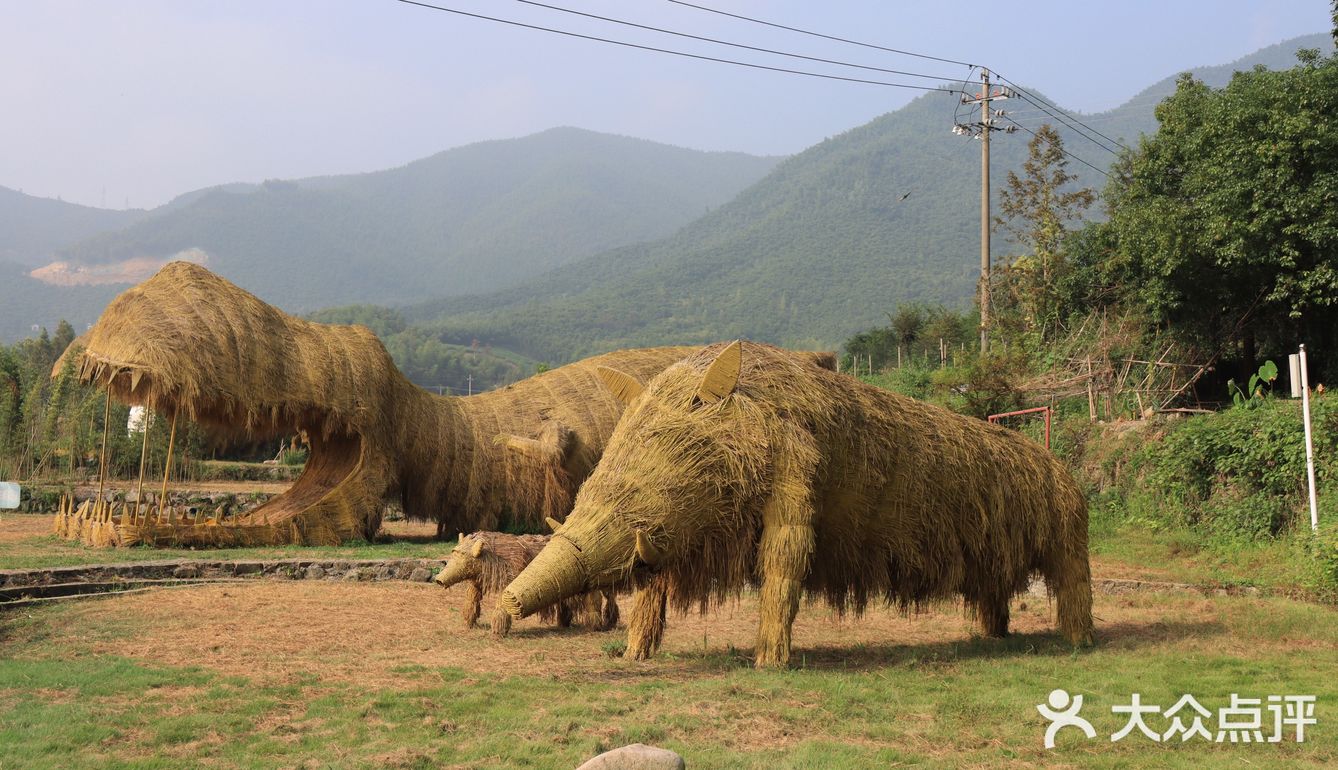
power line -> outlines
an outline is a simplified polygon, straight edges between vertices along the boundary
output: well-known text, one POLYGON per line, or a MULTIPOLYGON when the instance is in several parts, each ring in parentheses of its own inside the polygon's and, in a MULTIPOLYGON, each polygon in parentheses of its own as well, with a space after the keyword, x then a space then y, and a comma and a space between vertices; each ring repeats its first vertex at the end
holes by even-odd
MULTIPOLYGON (((1107 152, 1118 156, 1118 151, 1090 135, 1061 115, 1054 112, 1041 103, 1034 100, 1027 95, 1015 89, 1015 93, 1019 98, 1037 108, 1050 117, 1107 152)), ((1096 129, 1088 129, 1094 132, 1096 129)))
POLYGON ((697 54, 622 41, 484 15, 427 3, 416 0, 397 0, 402 3, 442 12, 570 37, 699 60, 769 71, 847 82, 935 92, 956 93, 953 89, 883 81, 828 74, 785 68, 697 54))
MULTIPOLYGON (((1094 128, 1088 126, 1079 119, 1043 97, 1036 95, 1000 74, 1000 80, 1008 84, 1026 101, 1043 110, 1048 106, 1053 108, 1099 136, 1125 150, 1131 150, 1128 146, 1118 140, 1112 138, 1094 128), (1045 104, 1040 104, 1032 99, 1039 100, 1045 104)), ((1105 146, 1088 136, 1088 139, 1114 154, 1119 153, 1105 146)), ((1062 118, 1054 116, 1062 122, 1062 118)))
MULTIPOLYGON (((1065 148, 1059 147, 1060 151, 1065 155, 1083 164, 1109 178, 1110 174, 1100 168, 1080 157, 1074 154, 1065 148)), ((1003 117, 1022 130, 1036 137, 1036 132, 1005 114, 1003 117)))
POLYGON ((707 12, 766 26, 785 30, 811 36, 844 43, 892 53, 970 67, 976 67, 972 63, 924 54, 867 43, 767 21, 756 18, 724 11, 680 0, 669 0, 669 2, 707 12))
POLYGON ((951 81, 957 79, 950 76, 931 75, 922 73, 864 65, 843 61, 812 56, 749 45, 662 28, 599 15, 530 0, 515 0, 520 3, 639 29, 737 48, 775 55, 878 72, 916 77, 942 81, 951 81))

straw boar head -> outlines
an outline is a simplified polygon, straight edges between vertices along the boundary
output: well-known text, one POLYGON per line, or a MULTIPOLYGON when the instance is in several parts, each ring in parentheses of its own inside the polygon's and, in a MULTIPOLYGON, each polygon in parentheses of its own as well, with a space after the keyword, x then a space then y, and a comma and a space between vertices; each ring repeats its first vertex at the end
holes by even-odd
MULTIPOLYGON (((612 390, 630 401, 597 468, 578 493, 574 509, 533 563, 504 591, 501 602, 513 615, 522 616, 566 596, 690 562, 733 560, 741 571, 750 569, 749 545, 756 535, 757 513, 768 492, 770 470, 769 416, 743 392, 736 392, 742 366, 741 345, 737 341, 723 348, 712 347, 667 369, 643 389, 627 378, 605 375, 612 390)), ((797 358, 791 365, 804 366, 797 358)))
POLYGON ((452 551, 445 567, 435 577, 433 581, 445 588, 449 588, 457 583, 468 580, 478 580, 483 572, 480 560, 488 547, 485 538, 460 533, 458 544, 452 551))

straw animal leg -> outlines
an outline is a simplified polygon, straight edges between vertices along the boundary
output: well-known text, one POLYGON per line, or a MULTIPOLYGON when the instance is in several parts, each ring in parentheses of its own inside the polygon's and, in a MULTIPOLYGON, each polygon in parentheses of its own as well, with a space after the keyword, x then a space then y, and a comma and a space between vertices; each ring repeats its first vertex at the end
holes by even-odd
POLYGON ((808 572, 816 538, 812 525, 813 518, 811 469, 816 466, 817 454, 810 440, 792 435, 784 451, 778 455, 781 460, 771 494, 763 510, 763 526, 759 546, 758 568, 761 585, 759 596, 759 627, 755 651, 756 667, 782 667, 788 664, 791 644, 791 627, 799 605, 804 579, 808 572))
POLYGON ((755 653, 756 667, 783 667, 788 664, 791 644, 791 627, 799 606, 802 590, 802 580, 808 569, 809 558, 815 538, 813 530, 805 524, 764 524, 761 542, 761 554, 762 582, 759 594, 759 625, 755 653))
POLYGON ((611 630, 617 626, 619 619, 619 609, 617 601, 617 590, 614 588, 607 588, 602 591, 603 609, 602 607, 601 619, 597 627, 600 631, 611 630))
POLYGON ((581 594, 573 599, 569 599, 559 602, 557 609, 556 626, 559 628, 569 628, 572 624, 575 609, 572 604, 581 600, 581 594))
POLYGON ((466 581, 467 591, 465 600, 462 610, 462 615, 466 629, 474 628, 481 613, 481 603, 483 592, 482 583, 473 580, 466 581))
POLYGON ((597 590, 581 594, 572 599, 574 614, 573 622, 582 626, 597 630, 604 630, 603 623, 603 605, 604 591, 597 590))
POLYGON ((1010 594, 1004 590, 990 589, 984 595, 968 599, 977 618, 981 633, 987 636, 999 638, 1008 636, 1010 594))
POLYGON ((1091 608, 1092 596, 1089 562, 1085 536, 1069 552, 1058 559, 1055 574, 1045 574, 1047 589, 1056 597, 1058 624, 1062 633, 1075 646, 1092 645, 1095 641, 1091 608))
POLYGON ((663 576, 657 576, 636 592, 633 609, 628 624, 628 639, 624 657, 630 659, 641 660, 648 659, 658 648, 662 640, 666 618, 667 596, 668 584, 663 576))
POLYGON ((495 638, 499 639, 507 637, 511 627, 512 619, 510 614, 498 603, 491 615, 491 635, 495 638))

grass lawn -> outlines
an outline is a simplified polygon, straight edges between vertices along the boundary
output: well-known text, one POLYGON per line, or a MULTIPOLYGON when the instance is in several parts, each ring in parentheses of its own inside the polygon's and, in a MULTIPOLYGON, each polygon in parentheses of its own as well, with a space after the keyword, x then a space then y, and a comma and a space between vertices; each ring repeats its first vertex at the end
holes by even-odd
MULTIPOLYGON (((758 612, 751 594, 706 616, 670 617, 663 653, 647 663, 617 659, 626 632, 560 631, 522 620, 507 640, 493 641, 484 630, 465 631, 456 610, 464 592, 424 584, 258 581, 208 585, 0 610, 0 768, 163 767, 323 768, 344 767, 571 768, 604 749, 639 741, 679 750, 691 768, 1036 767, 1331 767, 1338 764, 1338 613, 1332 606, 1267 596, 1203 596, 1181 593, 1097 595, 1098 646, 1075 652, 1054 633, 1050 603, 1028 596, 1013 602, 1013 637, 1002 640, 976 638, 956 606, 940 606, 909 617, 878 607, 859 619, 838 617, 821 605, 803 606, 795 626, 794 669, 757 672, 748 664, 758 612), (1156 743, 1136 732, 1114 744, 1109 739, 1126 721, 1110 709, 1135 693, 1164 709, 1188 693, 1215 713, 1231 696, 1315 695, 1317 722, 1299 745, 1290 731, 1281 744, 1156 743), (1066 728, 1052 752, 1041 745, 1046 722, 1035 709, 1055 687, 1082 694, 1096 739, 1066 728)), ((1223 570, 1243 568, 1246 562, 1198 563, 1171 538, 1093 527, 1096 576, 1244 583, 1223 570)), ((0 524, 0 565, 10 558, 86 561, 167 556, 164 551, 95 551, 18 529, 9 515, 0 524)), ((176 557, 231 558, 327 553, 357 557, 445 554, 450 544, 422 542, 424 532, 405 527, 396 541, 342 549, 249 549, 177 552, 176 557)), ((1165 731, 1170 720, 1152 714, 1149 725, 1165 731)))
POLYGON ((1136 575, 1148 579, 1227 587, 1254 586, 1300 598, 1334 602, 1333 587, 1320 577, 1321 564, 1304 547, 1308 532, 1286 534, 1274 539, 1227 541, 1182 527, 1153 527, 1146 524, 1121 521, 1094 508, 1089 529, 1090 549, 1095 573, 1100 574, 1106 566, 1116 570, 1130 564, 1136 575))
MULTIPOLYGON (((604 748, 640 741, 676 749, 693 768, 769 768, 1027 766, 1334 766, 1338 749, 1332 706, 1338 699, 1338 621, 1332 608, 1280 598, 1135 594, 1097 598, 1099 646, 1076 653, 1054 635, 1046 601, 1014 603, 1014 635, 1005 641, 974 638, 957 608, 944 607, 906 618, 881 608, 860 619, 839 619, 820 606, 804 606, 795 627, 795 669, 757 672, 746 664, 757 612, 750 595, 706 617, 671 618, 662 655, 645 663, 608 657, 622 645, 622 632, 555 631, 523 620, 509 639, 495 643, 483 630, 465 631, 454 609, 460 595, 417 583, 255 582, 116 596, 7 611, 0 621, 0 767, 538 767, 571 768, 604 748), (1109 709, 1135 692, 1164 708, 1188 692, 1211 710, 1227 705, 1229 696, 1316 695, 1318 721, 1302 744, 1156 743, 1137 735, 1109 742, 1124 720, 1109 709), (1034 709, 1057 686, 1085 696, 1083 713, 1099 732, 1095 740, 1066 729, 1053 752, 1041 746, 1045 722, 1034 709)), ((1165 718, 1149 717, 1155 729, 1166 729, 1165 718)))

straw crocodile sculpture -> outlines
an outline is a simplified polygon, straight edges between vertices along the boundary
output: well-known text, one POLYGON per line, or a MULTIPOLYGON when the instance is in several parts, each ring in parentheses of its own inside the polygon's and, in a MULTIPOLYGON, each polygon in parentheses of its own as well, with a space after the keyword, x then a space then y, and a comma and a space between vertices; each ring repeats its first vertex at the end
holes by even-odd
POLYGON ((695 605, 703 610, 751 585, 757 586, 760 617, 754 658, 758 666, 785 665, 790 656, 791 627, 803 593, 822 598, 840 611, 861 612, 877 598, 907 608, 960 595, 987 635, 1006 635, 1011 597, 1027 589, 1031 575, 1040 574, 1057 600, 1058 625, 1073 643, 1091 642, 1092 626, 1086 499, 1069 473, 1045 448, 1018 433, 796 362, 771 346, 739 342, 708 348, 666 369, 640 392, 626 375, 604 374, 630 402, 596 470, 579 491, 573 510, 537 557, 503 592, 500 604, 520 618, 567 596, 634 579, 639 588, 628 624, 627 657, 646 658, 660 645, 667 603, 682 612, 695 605))
MULTIPOLYGON (((513 528, 544 532, 544 518, 564 519, 578 487, 596 464, 624 406, 598 380, 598 367, 611 366, 646 380, 699 347, 674 347, 622 350, 563 366, 493 391, 466 397, 436 396, 412 384, 399 372, 381 342, 366 327, 319 324, 289 315, 197 264, 176 261, 114 299, 94 326, 62 358, 73 356, 80 380, 100 385, 118 402, 145 405, 161 414, 186 416, 212 433, 257 439, 305 433, 311 450, 300 477, 290 489, 238 518, 136 515, 69 507, 57 520, 58 534, 87 541, 90 527, 104 534, 92 540, 107 545, 209 546, 337 543, 376 536, 386 500, 399 500, 409 519, 438 522, 438 533, 513 528)), ((831 353, 797 354, 821 366, 835 366, 831 353)))

